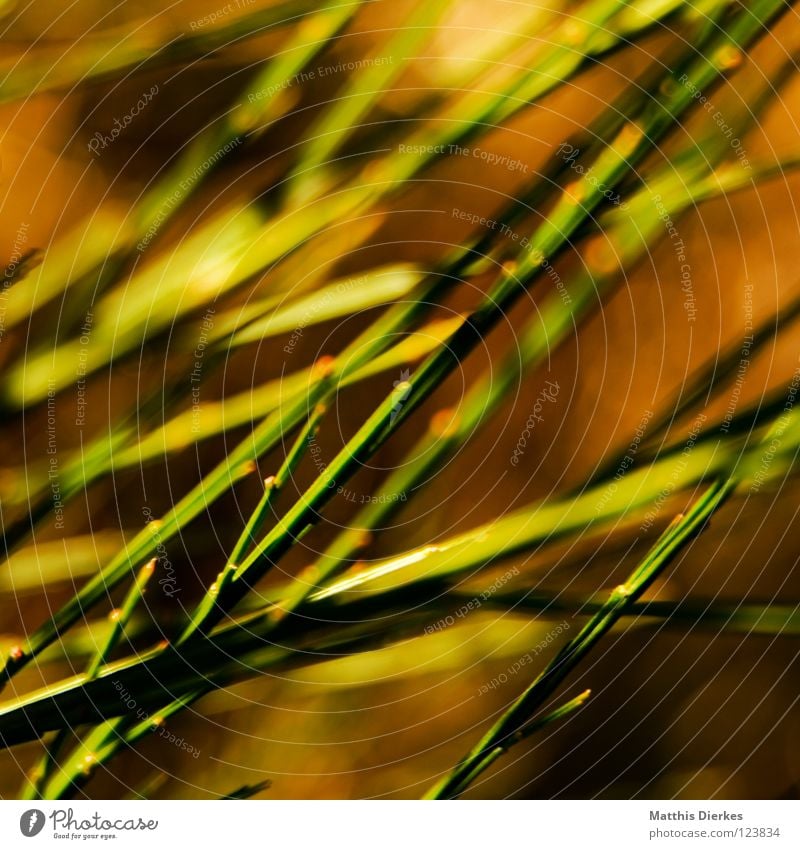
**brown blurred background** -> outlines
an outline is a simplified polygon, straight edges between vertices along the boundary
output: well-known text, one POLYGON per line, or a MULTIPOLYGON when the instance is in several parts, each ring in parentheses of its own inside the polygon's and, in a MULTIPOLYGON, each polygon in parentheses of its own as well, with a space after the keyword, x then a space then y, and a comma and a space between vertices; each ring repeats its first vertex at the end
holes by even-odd
MULTIPOLYGON (((579 486, 603 458, 627 445, 645 410, 660 409, 690 369, 745 333, 744 291, 752 282, 754 320, 770 315, 797 289, 797 175, 791 174, 692 210, 677 223, 692 266, 698 320, 688 324, 681 299, 667 294, 679 286, 672 247, 665 239, 552 357, 548 368, 526 376, 515 399, 416 497, 364 554, 372 559, 473 527, 517 506, 579 486), (507 462, 545 380, 558 381, 561 391, 518 468, 507 462)), ((86 788, 91 797, 118 797, 139 783, 154 763, 165 775, 156 797, 193 798, 266 778, 273 779, 267 798, 417 797, 476 740, 493 715, 518 695, 533 672, 528 668, 485 696, 476 692, 562 621, 476 612, 457 627, 415 642, 284 674, 264 676, 205 698, 171 727, 201 752, 197 759, 155 737, 120 758, 86 788)), ((797 638, 741 635, 648 620, 618 629, 570 682, 570 693, 591 686, 594 698, 578 715, 520 745, 470 791, 470 797, 796 798, 800 792, 797 638)), ((128 204, 173 151, 233 101, 255 62, 277 50, 282 35, 271 34, 220 52, 206 61, 2 106, 0 253, 11 256, 20 219, 29 221, 28 245, 41 247, 101 204, 128 204), (154 83, 161 93, 98 160, 86 148, 89 137, 107 128, 154 83)), ((454 207, 493 213, 551 158, 554 148, 600 110, 643 63, 638 48, 622 52, 480 140, 481 147, 518 158, 531 168, 528 175, 452 159, 440 162, 394 201, 364 246, 352 251, 354 223, 343 221, 332 240, 331 280, 383 262, 411 260, 430 265, 472 230, 450 214, 454 207)), ((797 485, 793 481, 779 490, 766 489, 745 506, 735 499, 653 592, 658 596, 792 601, 800 596, 797 485)), ((246 431, 240 431, 144 468, 124 471, 68 505, 66 535, 97 533, 97 563, 107 560, 120 536, 141 528, 143 502, 158 516, 246 431)), ((111 10, 89 1, 69 6, 37 0, 17 16, 5 35, 8 51, 32 43, 56 49, 94 28, 143 26, 148 37, 165 39, 219 7, 218 2, 124 3, 111 10)), ((298 107, 215 174, 169 229, 174 237, 229 199, 252 196, 280 175, 287 151, 340 80, 297 90, 298 107)), ((499 0, 461 1, 423 51, 425 58, 412 60, 373 120, 392 122, 415 114, 453 58, 467 54, 484 27, 514 27, 516 6, 499 0)), ((649 540, 614 533, 598 543, 560 544, 496 567, 498 576, 518 565, 521 585, 580 594, 615 585, 645 550, 649 540)), ((257 479, 241 485, 169 547, 185 591, 178 600, 157 599, 158 615, 169 621, 215 572, 258 497, 257 479)), ((367 493, 398 460, 437 410, 453 407, 476 374, 504 350, 537 301, 537 290, 511 316, 354 480, 352 489, 367 493)), ((109 405, 143 392, 147 381, 162 381, 171 342, 163 338, 90 382, 90 425, 98 432, 109 423, 109 405)), ((793 78, 744 142, 749 159, 797 151, 800 83, 793 78)), ((282 371, 281 339, 241 350, 203 386, 210 397, 239 391, 282 371)), ((319 441, 328 460, 401 375, 391 373, 344 392, 319 441)), ((3 422, 0 479, 8 492, 21 465, 42 456, 45 435, 39 410, 3 422)), ((325 58, 355 60, 410 11, 410 4, 378 2, 363 10, 325 58)), ((4 582, 0 628, 4 649, 72 592, 70 581, 56 593, 32 589, 17 594, 4 582)), ((750 402, 790 378, 798 363, 797 335, 791 329, 752 363, 742 395, 750 402)), ((749 74, 770 74, 799 43, 800 25, 788 18, 753 53, 753 62, 714 98, 734 106, 749 74)), ((297 362, 338 350, 369 317, 353 323, 330 323, 304 332, 297 362)), ((326 510, 326 521, 287 558, 284 570, 295 571, 352 515, 353 505, 338 498, 326 510)), ((0 795, 14 796, 39 747, 32 745, 0 754, 0 795)), ((556 266, 562 276, 593 257, 591 240, 582 240, 556 266)), ((0 361, 18 353, 37 332, 36 323, 2 340, 0 361)), ((437 309, 444 317, 472 302, 464 292, 437 309)), ((645 54, 659 50, 671 35, 655 34, 641 44, 645 54)), ((306 462, 296 477, 298 487, 313 480, 314 465, 306 462)), ((50 526, 35 534, 37 546, 60 538, 50 526)), ((720 418, 728 403, 724 392, 706 414, 720 418)), ((686 124, 699 137, 708 126, 701 115, 686 124)), ((260 477, 274 471, 274 457, 260 463, 260 477)), ((291 257, 271 274, 292 274, 291 257)), ((374 126, 356 145, 381 137, 374 126)))

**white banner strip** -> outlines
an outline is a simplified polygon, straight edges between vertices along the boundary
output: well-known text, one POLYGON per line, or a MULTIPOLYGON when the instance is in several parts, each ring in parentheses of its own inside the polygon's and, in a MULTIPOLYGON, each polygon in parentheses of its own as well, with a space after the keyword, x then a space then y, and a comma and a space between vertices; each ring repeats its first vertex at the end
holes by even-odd
POLYGON ((226 848, 235 845, 318 847, 326 849, 427 849, 438 846, 471 849, 498 849, 508 847, 606 847, 640 849, 644 847, 772 847, 800 848, 800 804, 795 801, 672 802, 630 801, 486 801, 482 802, 318 801, 257 801, 239 802, 187 801, 123 802, 119 801, 29 802, 7 801, 0 803, 0 847, 33 847, 37 845, 102 843, 119 847, 226 848))

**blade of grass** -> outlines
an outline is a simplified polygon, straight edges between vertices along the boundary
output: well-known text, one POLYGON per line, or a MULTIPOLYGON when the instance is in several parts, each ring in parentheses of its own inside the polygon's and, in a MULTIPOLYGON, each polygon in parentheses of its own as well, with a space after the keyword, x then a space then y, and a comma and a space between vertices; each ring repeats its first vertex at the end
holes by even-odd
MULTIPOLYGON (((395 400, 391 394, 314 484, 304 499, 297 503, 242 566, 231 585, 231 598, 234 602, 246 594, 251 576, 262 575, 266 565, 286 551, 298 534, 308 527, 309 520, 331 496, 330 481, 341 482, 375 451, 454 366, 453 354, 463 356, 499 319, 525 290, 515 275, 504 274, 484 303, 472 315, 468 323, 449 340, 448 348, 430 356, 408 383, 408 399, 399 415, 394 415, 395 400)), ((521 260, 518 274, 528 285, 540 269, 542 261, 561 248, 603 197, 597 186, 613 186, 694 101, 689 87, 683 87, 663 93, 644 109, 640 126, 623 129, 597 160, 591 182, 585 178, 565 196, 531 239, 532 248, 521 260), (580 194, 581 204, 576 203, 576 194, 580 194)), ((696 88, 704 89, 714 84, 729 63, 731 44, 744 46, 761 34, 763 25, 782 10, 781 4, 764 0, 731 22, 729 31, 712 38, 712 61, 691 58, 684 68, 696 88)), ((121 562, 113 562, 6 663, 5 674, 11 675, 74 620, 85 601, 96 596, 112 575, 118 580, 124 575, 130 555, 126 552, 121 562)), ((197 506, 197 494, 204 495, 205 483, 185 497, 166 517, 161 536, 173 535, 197 506)), ((226 488, 231 484, 230 471, 240 460, 238 450, 213 473, 213 486, 226 488)), ((150 552, 152 538, 141 541, 138 553, 150 552)), ((321 392, 299 408, 306 409, 323 398, 321 392)), ((246 444, 247 463, 252 461, 252 447, 246 444)), ((262 433, 255 431, 253 442, 261 443, 262 433)), ((270 432, 270 419, 264 427, 270 432)))
POLYGON ((290 25, 317 5, 303 0, 287 0, 254 11, 212 29, 185 32, 165 41, 164 33, 154 28, 148 34, 145 23, 134 29, 128 28, 85 37, 73 46, 71 54, 62 52, 60 47, 41 49, 8 62, 0 87, 0 103, 25 99, 37 94, 62 89, 71 89, 82 84, 99 82, 210 56, 217 51, 265 33, 272 27, 290 25))
POLYGON ((353 75, 335 95, 330 107, 312 124, 300 149, 299 163, 288 178, 292 194, 291 205, 297 205, 320 193, 320 174, 315 170, 324 165, 360 126, 360 122, 378 100, 383 97, 403 70, 408 59, 416 54, 452 4, 451 0, 431 0, 418 6, 386 42, 378 45, 361 60, 365 66, 357 75, 353 75))
MULTIPOLYGON (((154 559, 141 569, 134 582, 126 595, 121 607, 113 611, 111 617, 113 625, 105 640, 97 649, 88 666, 85 678, 89 682, 96 678, 102 666, 106 664, 112 652, 117 645, 136 607, 142 598, 148 583, 153 574, 157 561, 154 559)), ((54 739, 46 748, 44 755, 27 780, 20 797, 31 800, 41 799, 56 767, 59 755, 72 731, 68 726, 58 731, 54 739)))
MULTIPOLYGON (((617 135, 614 143, 599 155, 591 181, 584 178, 559 204, 531 238, 531 251, 520 259, 520 287, 516 289, 514 275, 503 277, 488 297, 481 311, 474 312, 464 327, 461 340, 457 331, 444 356, 433 355, 419 369, 423 372, 422 385, 436 386, 448 372, 448 358, 459 360, 470 348, 468 335, 476 331, 474 338, 482 338, 514 301, 527 280, 528 284, 546 257, 553 255, 577 228, 575 197, 581 200, 580 213, 588 213, 600 200, 596 186, 612 187, 630 165, 642 156, 649 140, 667 127, 664 116, 672 110, 678 115, 688 105, 686 91, 677 90, 667 94, 664 102, 645 106, 641 127, 625 127, 617 135)), ((308 516, 315 514, 356 465, 376 450, 395 426, 413 410, 417 403, 413 378, 403 389, 404 405, 398 416, 393 395, 388 397, 380 408, 325 471, 305 497, 264 542, 262 564, 275 562, 285 551, 290 543, 307 528, 308 516)), ((341 559, 339 552, 349 549, 364 534, 361 528, 344 538, 331 557, 331 549, 298 580, 296 594, 287 600, 287 614, 303 601, 314 585, 311 576, 324 578, 335 571, 341 559)), ((486 390, 482 386, 477 392, 461 436, 472 432, 486 405, 486 390)), ((404 492, 415 474, 405 469, 391 480, 388 493, 404 492)), ((259 577, 263 570, 254 554, 234 581, 246 577, 248 570, 259 577)), ((536 325, 530 350, 532 358, 545 352, 541 335, 536 325)), ((714 78, 719 71, 712 66, 710 75, 704 60, 694 63, 694 72, 714 78)), ((370 518, 389 511, 391 506, 370 507, 370 518)), ((421 454, 435 463, 436 452, 421 454)), ((556 319, 563 322, 564 312, 559 306, 556 319)), ((504 394, 508 388, 501 379, 500 391, 504 394)), ((442 440, 442 454, 446 453, 446 441, 442 440)))
POLYGON ((268 779, 257 783, 249 785, 245 785, 230 793, 222 797, 223 800, 243 800, 250 799, 260 794, 272 786, 272 781, 268 779))
POLYGON ((551 724, 569 716, 584 705, 591 695, 591 690, 587 690, 542 717, 533 719, 528 725, 507 737, 487 752, 473 764, 462 780, 462 787, 467 788, 485 771, 514 745, 551 724))
POLYGON ((287 80, 292 81, 322 49, 326 49, 359 9, 362 0, 348 3, 335 0, 326 3, 299 21, 291 30, 279 53, 267 61, 243 89, 236 104, 215 124, 202 131, 180 155, 175 165, 165 174, 161 174, 137 204, 133 214, 135 225, 129 248, 137 241, 146 239, 149 245, 153 238, 200 187, 213 166, 221 159, 220 152, 241 141, 244 135, 249 140, 283 115, 287 107, 286 98, 279 96, 287 80))
MULTIPOLYGON (((454 539, 452 544, 409 552, 354 577, 342 579, 326 591, 317 593, 308 601, 315 606, 305 614, 283 621, 282 629, 276 630, 274 623, 275 605, 252 612, 216 631, 209 642, 206 638, 187 643, 180 653, 159 648, 107 666, 94 682, 87 682, 84 675, 15 700, 0 708, 0 736, 6 746, 28 739, 33 728, 42 733, 52 727, 54 718, 75 725, 98 717, 98 712, 122 712, 118 692, 111 684, 119 684, 135 694, 139 705, 159 704, 160 681, 169 681, 171 690, 190 688, 199 675, 205 681, 230 681, 252 676, 254 669, 294 661, 301 665, 309 661, 308 652, 325 654, 320 629, 335 639, 342 622, 352 622, 357 630, 352 638, 343 633, 338 642, 340 651, 348 652, 375 645, 376 634, 369 618, 380 613, 381 628, 386 625, 387 607, 396 603, 403 625, 396 631, 389 629, 395 639, 401 639, 403 633, 420 633, 421 624, 409 614, 407 595, 419 581, 420 572, 426 581, 438 580, 497 562, 514 545, 517 552, 525 549, 519 540, 508 541, 502 520, 454 539), (441 563, 441 555, 448 550, 460 560, 441 563), (490 537, 494 542, 491 550, 474 551, 490 537), (476 542, 471 548, 458 544, 469 538, 476 542), (366 623, 366 634, 358 637, 361 622, 366 623), (333 602, 333 606, 318 607, 323 602, 333 602), (276 640, 287 645, 278 649, 276 640)), ((736 451, 726 456, 720 467, 707 467, 708 478, 727 473, 735 464, 743 486, 749 481, 766 449, 774 462, 774 438, 778 432, 786 441, 785 450, 796 462, 800 437, 795 416, 780 417, 751 451, 751 456, 736 451)), ((706 458, 691 455, 698 468, 706 467, 706 458)), ((787 621, 773 624, 791 628, 796 609, 787 621)), ((531 537, 527 548, 536 547, 541 538, 531 537)), ((707 477, 695 471, 698 481, 707 477)), ((673 457, 660 461, 672 465, 673 457)))
POLYGON ((456 798, 505 750, 524 735, 526 727, 535 714, 610 629, 684 548, 703 528, 713 513, 720 507, 735 488, 735 480, 730 479, 726 482, 712 485, 685 514, 678 516, 638 567, 632 572, 627 581, 612 592, 603 606, 586 624, 577 635, 562 648, 530 686, 523 692, 469 753, 425 795, 427 799, 456 798))
POLYGON ((311 413, 306 424, 301 430, 276 474, 266 479, 264 494, 247 522, 244 530, 235 544, 227 563, 198 605, 192 619, 190 628, 185 631, 177 643, 179 645, 199 632, 206 632, 206 622, 211 619, 218 608, 224 604, 228 590, 247 552, 257 541, 257 536, 266 520, 274 498, 292 475, 306 452, 310 443, 315 437, 322 419, 327 411, 325 403, 321 401, 311 413))
MULTIPOLYGON (((311 369, 304 391, 288 398, 279 395, 278 410, 270 415, 214 469, 161 519, 144 529, 92 580, 8 658, 0 674, 0 680, 7 680, 76 621, 83 612, 126 575, 129 566, 146 558, 210 503, 232 487, 234 482, 251 471, 253 461, 274 447, 282 437, 305 419, 308 409, 322 401, 327 390, 322 381, 325 375, 318 369, 311 369)), ((430 275, 417 300, 397 303, 345 348, 337 357, 334 385, 346 383, 349 375, 356 373, 384 353, 397 333, 405 332, 451 287, 470 256, 473 244, 446 261, 444 270, 437 270, 430 275)), ((88 466, 96 472, 111 455, 102 439, 95 447, 99 460, 88 466)), ((130 431, 124 427, 111 438, 120 444, 128 439, 130 431)), ((490 241, 492 234, 486 233, 473 246, 479 251, 490 241)), ((85 478, 87 465, 85 461, 78 471, 85 478)), ((42 510, 48 510, 47 503, 43 499, 42 510)), ((4 542, 9 545, 7 531, 4 542)))
MULTIPOLYGON (((441 155, 438 151, 497 124, 567 80, 581 68, 585 54, 608 16, 602 0, 588 2, 584 18, 585 28, 568 27, 567 46, 554 48, 560 60, 561 76, 549 64, 550 55, 520 79, 517 69, 501 72, 505 80, 498 93, 478 92, 443 110, 432 123, 437 137, 432 139, 430 128, 416 131, 408 138, 408 148, 424 148, 423 155, 415 156, 394 152, 370 164, 370 181, 359 174, 345 191, 315 201, 312 216, 304 208, 286 211, 264 227, 249 203, 218 215, 181 246, 177 257, 166 257, 142 269, 143 279, 125 289, 155 293, 156 302, 167 308, 169 324, 174 321, 174 291, 183 294, 178 307, 179 316, 206 302, 213 291, 230 291, 253 274, 265 268, 335 222, 351 216, 360 210, 377 204, 405 186, 409 179, 441 155), (160 286, 166 275, 172 281, 169 288, 160 286), (188 282, 181 268, 192 269, 188 282)), ((30 369, 13 371, 3 384, 6 402, 17 407, 39 402, 51 389, 60 389, 71 376, 61 374, 57 365, 67 359, 74 342, 66 342, 54 357, 51 346, 34 359, 30 369)), ((95 327, 106 326, 105 335, 113 337, 119 328, 121 339, 114 356, 141 344, 140 332, 145 340, 161 327, 153 318, 164 314, 147 302, 120 304, 125 292, 106 299, 104 310, 108 315, 96 317, 95 327)), ((105 356, 95 355, 88 371, 102 366, 112 340, 105 339, 105 356)), ((686 9, 687 20, 702 16, 699 6, 686 9)), ((725 4, 707 2, 710 10, 725 4)))
POLYGON ((616 169, 617 168, 617 164, 615 162, 611 162, 610 165, 612 170, 616 169))

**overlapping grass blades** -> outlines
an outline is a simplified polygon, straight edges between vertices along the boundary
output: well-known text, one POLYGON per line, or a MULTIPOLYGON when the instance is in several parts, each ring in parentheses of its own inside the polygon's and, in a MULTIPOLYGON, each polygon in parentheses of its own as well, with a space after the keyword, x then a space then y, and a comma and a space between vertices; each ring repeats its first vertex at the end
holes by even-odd
MULTIPOLYGON (((91 305, 96 321, 87 373, 96 373, 265 274, 283 257, 299 253, 346 217, 380 211, 454 144, 473 139, 531 106, 602 58, 669 22, 688 37, 649 65, 580 137, 591 172, 575 178, 562 158, 497 215, 526 238, 517 251, 494 232, 479 232, 428 272, 407 265, 373 268, 365 284, 341 289, 342 281, 311 279, 286 297, 274 291, 239 312, 233 307, 214 328, 215 358, 311 323, 369 310, 372 323, 335 355, 210 408, 202 431, 187 435, 187 415, 168 394, 153 394, 144 404, 156 424, 144 435, 132 410, 70 461, 62 471, 65 500, 118 469, 138 465, 244 424, 256 426, 161 518, 134 535, 62 608, 10 652, 3 671, 7 682, 104 602, 115 586, 130 582, 116 620, 86 664, 86 673, 0 705, 0 738, 7 747, 56 732, 24 793, 31 798, 64 798, 86 785, 96 770, 210 691, 267 669, 308 663, 308 652, 356 653, 415 634, 457 597, 462 579, 479 580, 494 563, 564 538, 579 539, 637 523, 670 484, 670 492, 698 493, 693 505, 671 524, 625 584, 603 597, 575 601, 588 621, 475 746, 427 795, 458 797, 514 743, 589 703, 585 692, 548 711, 547 705, 572 670, 620 619, 641 615, 797 634, 797 609, 789 605, 701 605, 639 601, 645 590, 688 544, 725 500, 758 476, 761 484, 793 472, 800 443, 797 415, 782 390, 757 410, 739 410, 727 433, 698 425, 690 458, 682 461, 682 446, 656 444, 675 414, 694 414, 736 367, 735 350, 696 371, 690 390, 662 410, 634 467, 597 509, 616 462, 611 456, 577 494, 536 502, 446 540, 408 550, 364 569, 347 572, 365 539, 378 532, 402 503, 392 495, 413 496, 434 471, 486 426, 519 385, 664 235, 664 214, 675 220, 692 206, 798 166, 796 157, 746 172, 729 168, 730 145, 720 132, 687 146, 676 128, 697 109, 693 91, 712 92, 788 8, 782 0, 758 0, 754 3, 590 0, 549 21, 550 42, 529 51, 527 68, 504 64, 479 74, 471 66, 453 74, 466 93, 431 102, 416 123, 392 127, 392 148, 354 160, 336 157, 404 69, 401 64, 375 63, 350 77, 295 150, 282 189, 264 201, 229 206, 215 213, 172 251, 157 231, 204 182, 198 178, 175 204, 164 205, 184 179, 227 144, 251 143, 288 108, 287 101, 247 96, 277 87, 321 54, 359 11, 359 4, 281 4, 199 37, 184 37, 161 49, 116 49, 111 60, 103 39, 87 40, 55 75, 42 78, 22 64, 7 76, 4 100, 206 54, 279 22, 290 31, 288 47, 258 71, 222 120, 202 131, 125 215, 105 211, 87 224, 75 262, 63 262, 71 239, 56 245, 35 277, 37 294, 10 300, 9 325, 21 324, 56 299, 78 298, 75 283, 96 273, 112 257, 117 276, 91 305), (288 581, 269 589, 271 603, 244 610, 257 583, 313 528, 333 494, 379 451, 529 291, 553 284, 546 271, 575 242, 599 233, 618 249, 611 262, 591 260, 558 288, 543 292, 514 349, 470 386, 459 407, 418 439, 404 461, 313 564, 288 581), (289 448, 218 574, 185 622, 173 623, 174 641, 112 661, 160 548, 254 470, 254 461, 283 445, 289 448), (384 398, 305 492, 278 514, 277 494, 305 458, 310 442, 344 387, 401 364, 409 375, 384 398), (432 306, 480 275, 490 278, 489 291, 468 311, 447 321, 431 321, 432 306), (678 146, 670 161, 653 165, 646 157, 666 141, 678 146), (152 254, 126 278, 124 271, 143 238, 152 254), (126 714, 120 687, 149 712, 146 720, 126 714), (95 725, 65 757, 67 731, 85 724, 95 725), (608 192, 624 192, 625 206, 609 206, 608 192), (413 157, 399 153, 399 144, 423 150, 413 157), (380 629, 363 615, 382 612, 380 629)), ((29 410, 72 380, 76 339, 49 340, 11 365, 0 382, 8 410, 29 410)), ((374 55, 416 53, 452 4, 428 3, 374 55)), ((47 480, 34 478, 15 506, 33 504, 4 534, 7 549, 19 543, 47 508, 47 480)), ((748 104, 727 118, 743 136, 794 69, 788 62, 773 81, 754 89, 748 104)), ((493 597, 492 605, 532 615, 557 609, 565 600, 532 595, 522 586, 493 597)), ((754 351, 796 316, 799 300, 755 335, 754 351)), ((226 795, 241 798, 260 791, 257 784, 226 795)), ((487 57, 507 43, 501 38, 484 48, 487 57)))

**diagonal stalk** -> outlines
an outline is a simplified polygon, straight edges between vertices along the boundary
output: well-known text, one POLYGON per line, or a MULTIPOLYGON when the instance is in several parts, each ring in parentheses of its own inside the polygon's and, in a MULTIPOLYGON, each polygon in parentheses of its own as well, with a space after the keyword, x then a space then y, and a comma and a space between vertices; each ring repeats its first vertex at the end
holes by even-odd
POLYGON ((624 584, 616 588, 599 611, 593 615, 577 636, 568 642, 547 665, 543 671, 464 758, 426 794, 425 799, 456 798, 509 746, 524 736, 525 729, 536 713, 555 692, 563 681, 683 549, 705 526, 708 520, 734 490, 736 483, 735 477, 713 485, 683 515, 679 515, 624 584))

